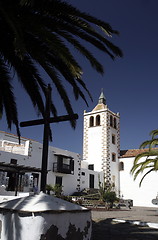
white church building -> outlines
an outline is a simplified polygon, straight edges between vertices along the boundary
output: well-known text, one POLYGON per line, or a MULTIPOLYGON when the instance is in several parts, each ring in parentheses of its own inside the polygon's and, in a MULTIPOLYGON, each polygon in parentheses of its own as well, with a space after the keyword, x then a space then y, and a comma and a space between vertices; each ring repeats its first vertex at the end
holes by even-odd
MULTIPOLYGON (((80 192, 84 189, 99 189, 99 182, 113 183, 114 184, 117 195, 125 199, 132 199, 134 206, 147 206, 154 207, 151 201, 157 196, 158 189, 157 185, 158 177, 158 173, 150 173, 144 180, 141 187, 139 189, 139 177, 135 182, 130 173, 133 163, 135 157, 141 150, 136 149, 132 150, 120 150, 120 117, 119 113, 114 113, 108 108, 104 94, 102 91, 98 103, 91 112, 84 112, 83 137, 83 158, 80 154, 57 148, 50 146, 48 156, 48 166, 47 183, 52 185, 59 184, 63 187, 63 193, 66 195, 71 195, 76 192, 80 192)), ((35 186, 40 191, 41 168, 42 150, 42 144, 34 140, 21 137, 21 142, 19 146, 17 135, 0 131, 0 195, 13 195, 15 192, 20 195, 25 193, 32 192, 35 186)))

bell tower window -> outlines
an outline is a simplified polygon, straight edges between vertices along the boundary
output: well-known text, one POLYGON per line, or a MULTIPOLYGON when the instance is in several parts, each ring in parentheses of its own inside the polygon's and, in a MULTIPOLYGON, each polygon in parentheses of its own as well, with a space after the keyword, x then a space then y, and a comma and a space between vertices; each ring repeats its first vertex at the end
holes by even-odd
POLYGON ((110 117, 110 126, 113 127, 113 118, 111 114, 110 117))
POLYGON ((100 126, 100 115, 97 115, 96 118, 96 126, 100 126))
POLYGON ((114 128, 117 129, 116 118, 114 118, 114 128))
POLYGON ((92 127, 94 126, 94 118, 95 117, 91 116, 89 122, 89 126, 92 127))

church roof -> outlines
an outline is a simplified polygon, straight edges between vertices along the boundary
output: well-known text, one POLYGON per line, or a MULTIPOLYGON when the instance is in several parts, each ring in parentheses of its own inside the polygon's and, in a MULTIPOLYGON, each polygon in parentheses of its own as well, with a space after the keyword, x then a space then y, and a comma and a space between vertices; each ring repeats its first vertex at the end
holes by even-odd
MULTIPOLYGON (((124 158, 135 157, 139 154, 145 152, 146 152, 150 149, 145 148, 147 149, 136 149, 122 150, 120 152, 120 158, 124 158)), ((158 150, 158 148, 153 148, 154 150, 158 150)))

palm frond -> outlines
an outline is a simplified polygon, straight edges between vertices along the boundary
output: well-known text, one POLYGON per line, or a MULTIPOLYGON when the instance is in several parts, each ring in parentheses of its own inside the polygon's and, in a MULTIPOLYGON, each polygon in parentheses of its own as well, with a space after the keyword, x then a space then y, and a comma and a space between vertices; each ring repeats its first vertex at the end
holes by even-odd
POLYGON ((147 173, 145 173, 141 180, 139 184, 139 187, 141 187, 142 182, 147 175, 153 171, 155 171, 155 169, 154 168, 150 169, 147 173))
POLYGON ((152 139, 156 137, 158 134, 158 129, 154 130, 153 129, 150 133, 150 136, 152 136, 152 139))
POLYGON ((20 133, 18 119, 17 108, 14 94, 12 90, 13 88, 10 83, 10 78, 7 67, 5 65, 1 59, 0 60, 0 83, 1 87, 0 90, 1 108, 1 114, 2 112, 3 106, 5 110, 8 127, 11 131, 11 127, 13 123, 16 127, 17 131, 17 133, 20 140, 20 133))
MULTIPOLYGON (((65 108, 70 115, 73 111, 66 89, 64 88, 65 84, 60 79, 60 77, 67 81, 72 89, 75 99, 82 98, 88 106, 87 95, 92 99, 89 91, 83 79, 83 70, 78 62, 75 58, 74 53, 71 48, 72 47, 79 52, 82 56, 86 58, 93 68, 99 73, 104 74, 103 66, 85 45, 85 42, 103 52, 113 59, 117 56, 122 58, 122 51, 107 38, 118 33, 107 23, 86 13, 82 12, 64 1, 56 0, 18 0, 14 1, 10 0, 0 1, 0 27, 1 31, 0 46, 0 54, 2 61, 2 68, 6 67, 7 71, 14 71, 19 80, 26 91, 34 106, 43 116, 44 112, 44 105, 43 100, 46 89, 46 81, 40 76, 40 70, 44 69, 48 77, 50 77, 63 101, 65 108)), ((8 123, 10 127, 16 122, 17 116, 15 111, 15 119, 10 121, 9 109, 8 105, 3 102, 5 98, 1 91, 0 104, 0 116, 2 116, 4 109, 8 112, 8 123)), ((9 86, 11 97, 14 101, 13 107, 16 111, 15 99, 13 92, 13 84, 6 80, 6 84, 10 84, 9 86)), ((52 100, 51 109, 53 114, 57 115, 56 107, 52 100)), ((75 127, 75 122, 71 124, 75 127)))
POLYGON ((141 153, 136 156, 134 160, 133 165, 130 172, 134 175, 134 181, 140 173, 143 173, 143 171, 150 168, 150 170, 146 173, 145 173, 140 182, 139 186, 141 186, 142 182, 146 175, 153 171, 157 171, 158 169, 158 149, 152 147, 158 145, 158 139, 153 137, 157 136, 158 132, 158 130, 154 130, 150 133, 153 139, 145 141, 141 144, 140 148, 146 148, 147 146, 149 147, 147 150, 147 151, 141 153), (145 158, 145 160, 141 162, 138 161, 143 158, 144 158, 145 158))

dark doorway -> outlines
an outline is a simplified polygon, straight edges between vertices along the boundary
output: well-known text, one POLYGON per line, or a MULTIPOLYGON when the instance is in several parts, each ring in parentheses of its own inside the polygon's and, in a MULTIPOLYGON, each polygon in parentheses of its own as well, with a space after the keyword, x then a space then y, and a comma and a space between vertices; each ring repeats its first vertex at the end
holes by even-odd
POLYGON ((89 176, 89 188, 94 188, 94 176, 95 175, 91 174, 89 176))
POLYGON ((8 187, 7 190, 10 191, 15 191, 16 183, 16 176, 17 178, 16 173, 8 172, 7 175, 7 177, 9 177, 8 183, 8 187))
POLYGON ((60 176, 56 176, 56 183, 54 184, 59 184, 57 185, 62 186, 62 177, 60 176))

